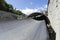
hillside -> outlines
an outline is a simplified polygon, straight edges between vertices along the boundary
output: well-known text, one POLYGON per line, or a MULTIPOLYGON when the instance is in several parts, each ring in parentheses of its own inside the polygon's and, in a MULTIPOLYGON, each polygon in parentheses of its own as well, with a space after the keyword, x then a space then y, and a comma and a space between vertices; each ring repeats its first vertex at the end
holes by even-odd
POLYGON ((0 10, 1 10, 13 13, 19 15, 25 16, 25 14, 18 10, 12 8, 14 7, 10 4, 9 4, 4 0, 0 0, 0 10))

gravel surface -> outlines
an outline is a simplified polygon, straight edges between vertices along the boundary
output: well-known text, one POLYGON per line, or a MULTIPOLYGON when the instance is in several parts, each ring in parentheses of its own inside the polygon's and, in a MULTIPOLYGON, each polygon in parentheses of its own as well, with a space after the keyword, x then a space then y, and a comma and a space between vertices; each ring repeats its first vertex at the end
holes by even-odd
POLYGON ((0 40, 48 40, 49 37, 47 32, 46 27, 44 20, 42 21, 38 21, 31 19, 25 19, 23 20, 17 20, 5 21, 0 21, 0 40))

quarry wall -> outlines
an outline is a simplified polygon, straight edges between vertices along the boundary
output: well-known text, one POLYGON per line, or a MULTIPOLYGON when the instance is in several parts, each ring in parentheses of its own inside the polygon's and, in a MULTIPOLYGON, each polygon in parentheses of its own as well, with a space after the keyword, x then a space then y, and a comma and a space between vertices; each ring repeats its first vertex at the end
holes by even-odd
POLYGON ((47 0, 49 1, 48 8, 48 16, 51 22, 51 24, 54 29, 56 33, 56 40, 60 40, 60 0, 49 0, 51 1, 47 0))

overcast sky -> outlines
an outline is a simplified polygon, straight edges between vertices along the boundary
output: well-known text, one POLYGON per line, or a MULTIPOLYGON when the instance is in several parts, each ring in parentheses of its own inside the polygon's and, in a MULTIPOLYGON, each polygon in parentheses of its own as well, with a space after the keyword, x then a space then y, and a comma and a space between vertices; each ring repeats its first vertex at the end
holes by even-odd
POLYGON ((17 9, 18 10, 19 10, 28 15, 33 12, 38 12, 36 11, 40 12, 42 10, 46 10, 47 6, 48 0, 6 0, 6 2, 13 5, 13 7, 17 9))

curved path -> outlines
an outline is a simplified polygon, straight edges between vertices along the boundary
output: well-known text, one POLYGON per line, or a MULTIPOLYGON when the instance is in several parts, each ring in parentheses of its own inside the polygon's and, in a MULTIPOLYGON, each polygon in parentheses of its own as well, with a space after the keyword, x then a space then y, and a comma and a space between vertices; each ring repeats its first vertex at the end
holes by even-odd
POLYGON ((38 21, 31 19, 26 19, 22 20, 18 20, 8 21, 1 21, 0 24, 0 40, 48 40, 48 36, 45 23, 44 21, 38 21))

